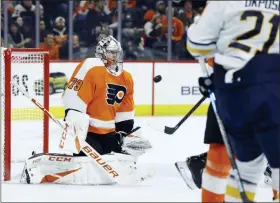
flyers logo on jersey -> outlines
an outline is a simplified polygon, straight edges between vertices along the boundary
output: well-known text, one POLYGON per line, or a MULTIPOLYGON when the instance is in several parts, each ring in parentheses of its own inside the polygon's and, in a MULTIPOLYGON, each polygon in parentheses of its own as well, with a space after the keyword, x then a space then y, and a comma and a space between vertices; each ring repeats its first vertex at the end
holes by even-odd
POLYGON ((121 86, 121 85, 107 83, 107 91, 106 95, 107 95, 106 101, 108 105, 114 105, 115 103, 120 104, 125 96, 127 90, 125 86, 121 86))

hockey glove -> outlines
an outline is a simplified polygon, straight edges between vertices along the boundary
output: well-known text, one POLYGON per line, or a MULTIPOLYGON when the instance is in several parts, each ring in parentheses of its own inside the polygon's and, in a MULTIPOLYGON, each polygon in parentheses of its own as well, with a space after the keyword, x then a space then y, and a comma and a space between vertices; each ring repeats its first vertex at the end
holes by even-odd
POLYGON ((141 135, 141 128, 133 133, 128 135, 124 132, 119 132, 117 133, 122 134, 122 150, 133 156, 137 157, 145 153, 148 149, 152 148, 151 143, 146 138, 141 135))
POLYGON ((213 91, 214 90, 213 79, 213 74, 211 74, 210 77, 199 77, 198 81, 199 87, 199 89, 202 95, 208 97, 210 96, 209 91, 209 90, 213 91))

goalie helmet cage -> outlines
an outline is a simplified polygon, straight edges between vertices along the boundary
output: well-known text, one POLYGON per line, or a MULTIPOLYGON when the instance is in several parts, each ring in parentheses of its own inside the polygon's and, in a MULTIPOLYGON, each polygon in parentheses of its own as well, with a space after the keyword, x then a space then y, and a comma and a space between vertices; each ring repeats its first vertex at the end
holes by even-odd
MULTIPOLYGON (((49 52, 43 49, 31 48, 23 48, 19 49, 14 48, 8 49, 2 48, 2 65, 1 69, 2 79, 1 86, 2 84, 1 93, 2 99, 1 104, 1 108, 4 112, 1 118, 3 120, 1 129, 3 161, 3 172, 2 177, 4 177, 4 181, 11 180, 12 156, 13 152, 20 154, 21 145, 27 145, 33 141, 28 139, 28 137, 24 138, 18 135, 16 137, 24 140, 20 141, 20 146, 14 146, 12 141, 15 131, 21 131, 17 134, 28 134, 23 136, 29 136, 35 128, 39 128, 40 149, 36 149, 48 153, 49 143, 48 135, 49 133, 49 121, 48 116, 44 115, 37 107, 21 95, 18 89, 12 86, 11 81, 12 80, 16 82, 24 88, 32 97, 39 98, 45 108, 49 111, 49 52), (21 126, 16 126, 19 124, 12 124, 12 122, 27 122, 21 126), (31 132, 24 133, 27 128, 31 132), (35 125, 39 122, 39 126, 35 125)), ((27 157, 25 157, 20 161, 24 161, 27 157)), ((29 155, 31 155, 31 151, 29 151, 29 155)))

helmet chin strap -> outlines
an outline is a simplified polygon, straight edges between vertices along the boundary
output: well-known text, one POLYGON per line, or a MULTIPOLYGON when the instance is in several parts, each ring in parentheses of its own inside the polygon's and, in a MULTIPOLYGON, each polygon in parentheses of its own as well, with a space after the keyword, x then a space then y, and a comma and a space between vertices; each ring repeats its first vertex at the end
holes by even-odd
POLYGON ((116 67, 110 66, 106 67, 107 70, 112 74, 116 76, 120 75, 122 73, 122 69, 121 71, 119 67, 117 66, 119 65, 113 65, 116 67))
POLYGON ((114 75, 117 76, 121 74, 122 72, 122 68, 120 67, 119 66, 120 61, 119 63, 117 62, 114 63, 110 65, 108 63, 109 61, 105 58, 104 58, 102 59, 105 66, 108 71, 109 72, 114 75))

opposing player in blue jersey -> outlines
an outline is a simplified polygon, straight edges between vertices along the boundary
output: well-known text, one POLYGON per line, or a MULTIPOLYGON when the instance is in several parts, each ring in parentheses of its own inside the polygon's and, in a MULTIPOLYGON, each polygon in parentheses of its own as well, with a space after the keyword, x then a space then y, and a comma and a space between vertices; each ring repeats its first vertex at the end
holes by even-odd
MULTIPOLYGON (((188 36, 187 49, 196 59, 214 57, 215 59, 213 83, 215 88, 216 103, 219 114, 224 124, 237 160, 236 160, 247 197, 251 200, 254 200, 257 184, 266 166, 265 158, 267 159, 272 171, 272 185, 277 194, 278 202, 279 197, 280 139, 280 66, 279 43, 280 18, 279 13, 280 9, 279 5, 279 1, 259 1, 248 0, 244 1, 210 1, 207 5, 200 19, 188 29, 188 36)), ((225 198, 225 202, 240 202, 241 199, 235 177, 232 173, 228 179, 225 198)))

